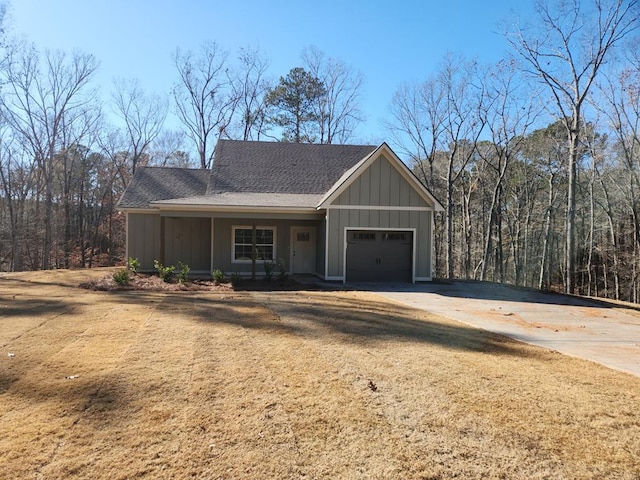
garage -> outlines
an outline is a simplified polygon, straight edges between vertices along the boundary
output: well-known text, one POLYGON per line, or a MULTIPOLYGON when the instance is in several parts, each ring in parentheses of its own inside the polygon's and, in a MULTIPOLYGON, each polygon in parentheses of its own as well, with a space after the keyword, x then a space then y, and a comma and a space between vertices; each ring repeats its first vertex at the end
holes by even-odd
POLYGON ((413 232, 409 231, 348 230, 347 235, 346 262, 346 282, 413 282, 413 232))

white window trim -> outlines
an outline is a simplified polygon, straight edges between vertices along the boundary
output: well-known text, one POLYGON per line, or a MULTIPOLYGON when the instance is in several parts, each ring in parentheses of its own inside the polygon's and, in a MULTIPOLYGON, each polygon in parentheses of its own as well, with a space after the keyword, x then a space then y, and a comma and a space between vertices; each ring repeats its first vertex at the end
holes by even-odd
MULTIPOLYGON (((253 225, 233 225, 231 231, 231 264, 251 264, 253 260, 235 260, 235 231, 238 229, 253 229, 253 225)), ((270 261, 274 262, 277 258, 277 254, 276 250, 277 242, 277 228, 274 226, 268 226, 256 225, 255 229, 268 229, 273 230, 273 260, 270 261)), ((256 259, 256 264, 263 264, 265 260, 256 259)))

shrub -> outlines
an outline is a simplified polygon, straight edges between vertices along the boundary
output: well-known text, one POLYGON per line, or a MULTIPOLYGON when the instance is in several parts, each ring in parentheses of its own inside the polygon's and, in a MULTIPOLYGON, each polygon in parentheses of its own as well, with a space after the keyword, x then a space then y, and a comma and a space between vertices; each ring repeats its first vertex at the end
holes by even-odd
POLYGON ((269 261, 270 260, 265 260, 263 264, 264 269, 265 273, 265 281, 270 282, 273 276, 274 265, 273 262, 269 261))
POLYGON ((126 268, 125 270, 124 268, 117 271, 113 274, 113 279, 116 284, 117 285, 122 287, 123 286, 127 286, 129 285, 130 277, 130 273, 126 268))
POLYGON ((127 264, 128 268, 133 274, 137 274, 140 267, 140 263, 138 259, 137 258, 129 257, 127 264))
POLYGON ((240 286, 242 282, 242 278, 239 274, 235 273, 234 272, 231 276, 231 283, 234 288, 240 286))
POLYGON ((284 260, 280 257, 277 262, 279 271, 278 276, 278 281, 282 284, 283 284, 287 281, 288 277, 286 271, 286 266, 284 260))
POLYGON ((154 260, 154 268, 157 270, 160 277, 164 282, 170 282, 175 270, 175 266, 163 266, 158 260, 154 260))
POLYGON ((218 284, 222 283, 224 280, 224 272, 219 269, 217 269, 212 272, 212 276, 215 283, 218 284))
POLYGON ((185 264, 180 261, 178 263, 178 274, 177 272, 178 282, 181 284, 187 283, 189 281, 189 277, 190 267, 186 264, 185 264))

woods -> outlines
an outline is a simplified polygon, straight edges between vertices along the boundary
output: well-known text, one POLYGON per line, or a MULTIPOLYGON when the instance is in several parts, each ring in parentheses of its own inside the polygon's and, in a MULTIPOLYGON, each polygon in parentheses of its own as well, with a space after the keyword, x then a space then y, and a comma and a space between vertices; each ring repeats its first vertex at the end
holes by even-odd
MULTIPOLYGON (((639 6, 637 0, 540 1, 529 24, 510 23, 503 31, 511 52, 492 66, 452 53, 442 58, 439 68, 420 81, 399 85, 392 99, 378 99, 390 105, 385 123, 388 142, 443 204, 445 213, 435 218, 436 277, 470 278, 634 301, 640 301, 640 44, 638 38, 639 6)), ((218 138, 328 143, 372 143, 357 132, 362 123, 363 73, 312 46, 303 50, 300 63, 272 79, 266 54, 249 47, 234 54, 215 41, 202 42, 200 50, 167 52, 176 70, 172 90, 163 94, 147 93, 135 78, 116 78, 106 101, 97 92, 95 73, 100 60, 81 52, 40 51, 25 41, 5 38, 0 66, 0 270, 11 271, 123 264, 124 219, 115 204, 137 167, 146 165, 210 167, 218 138)))

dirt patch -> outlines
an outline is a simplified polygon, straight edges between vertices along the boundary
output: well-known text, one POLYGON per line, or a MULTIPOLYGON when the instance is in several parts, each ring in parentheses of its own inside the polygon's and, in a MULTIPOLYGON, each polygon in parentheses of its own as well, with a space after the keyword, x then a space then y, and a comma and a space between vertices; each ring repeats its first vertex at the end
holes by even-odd
MULTIPOLYGON (((70 272, 4 275, 0 279, 0 432, 0 478, 385 478, 634 479, 640 477, 639 379, 584 361, 567 357, 391 302, 367 292, 96 291, 76 288, 91 275, 70 272)), ((96 280, 108 273, 94 273, 96 280)))

